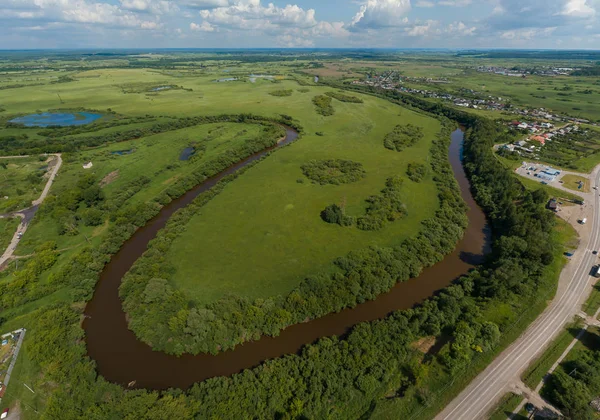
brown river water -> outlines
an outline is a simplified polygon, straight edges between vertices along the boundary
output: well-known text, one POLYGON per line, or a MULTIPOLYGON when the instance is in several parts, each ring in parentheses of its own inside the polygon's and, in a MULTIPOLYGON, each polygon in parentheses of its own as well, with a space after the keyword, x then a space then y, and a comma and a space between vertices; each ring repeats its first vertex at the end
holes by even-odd
POLYGON ((158 215, 137 231, 111 259, 102 272, 91 301, 86 306, 84 324, 88 354, 96 362, 98 371, 105 379, 125 386, 135 380, 135 388, 161 389, 190 387, 193 383, 217 376, 230 375, 258 365, 264 360, 298 352, 305 345, 311 343, 324 336, 343 335, 355 324, 382 318, 394 311, 412 307, 446 286, 481 262, 490 245, 490 234, 484 214, 474 201, 461 161, 463 133, 460 129, 453 132, 449 154, 454 174, 460 186, 462 196, 469 208, 468 213, 469 224, 464 236, 453 252, 437 264, 423 271, 419 277, 397 285, 376 299, 345 310, 310 321, 288 327, 277 337, 263 337, 259 340, 246 343, 232 350, 213 355, 208 354, 175 356, 153 350, 146 344, 138 340, 133 332, 129 330, 118 294, 118 289, 123 277, 137 259, 145 252, 148 242, 153 239, 175 211, 187 205, 199 194, 213 187, 219 180, 263 156, 272 149, 293 142, 299 135, 288 128, 286 139, 274 147, 251 156, 199 185, 163 208, 158 215))

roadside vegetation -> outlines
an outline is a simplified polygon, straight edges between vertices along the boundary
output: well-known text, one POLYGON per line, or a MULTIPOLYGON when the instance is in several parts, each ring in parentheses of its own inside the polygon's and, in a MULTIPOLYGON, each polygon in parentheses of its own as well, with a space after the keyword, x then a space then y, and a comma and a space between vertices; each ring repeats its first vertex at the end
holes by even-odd
POLYGON ((36 156, 30 158, 0 159, 0 214, 31 207, 33 201, 37 199, 41 193, 47 180, 44 176, 48 168, 48 161, 55 159, 55 157, 36 156))
POLYGON ((598 329, 591 326, 584 335, 554 372, 548 379, 541 391, 541 395, 555 405, 567 419, 593 420, 597 418, 597 411, 590 402, 596 401, 600 392, 600 337, 598 329))
POLYGON ((2 255, 10 243, 20 223, 20 218, 16 217, 14 218, 0 218, 0 255, 2 255))

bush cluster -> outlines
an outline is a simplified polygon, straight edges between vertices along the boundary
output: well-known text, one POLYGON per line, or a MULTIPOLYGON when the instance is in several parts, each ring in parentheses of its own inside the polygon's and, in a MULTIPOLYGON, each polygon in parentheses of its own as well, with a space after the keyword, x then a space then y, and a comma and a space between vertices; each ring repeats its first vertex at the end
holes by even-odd
POLYGON ((407 168, 407 175, 409 178, 411 180, 418 183, 422 181, 427 172, 427 169, 425 164, 418 162, 410 162, 407 168))
POLYGON ((417 143, 423 136, 423 132, 422 128, 411 124, 404 125, 397 125, 394 130, 386 135, 384 139, 384 145, 386 148, 400 152, 409 147, 417 143))
POLYGON ((313 98, 313 103, 316 107, 317 113, 324 116, 329 116, 334 115, 335 111, 331 104, 332 100, 331 97, 324 95, 318 95, 313 98))
POLYGON ((269 95, 275 96, 278 97, 287 97, 292 96, 293 90, 289 89, 281 89, 283 90, 278 90, 270 92, 269 91, 269 95))
POLYGON ((355 103, 361 103, 365 102, 362 99, 355 96, 348 95, 338 92, 326 92, 325 94, 329 96, 342 102, 355 103))
POLYGON ((339 159, 330 159, 326 160, 312 160, 301 166, 302 173, 312 181, 321 185, 330 184, 336 185, 349 183, 358 181, 366 176, 366 172, 361 163, 339 159))

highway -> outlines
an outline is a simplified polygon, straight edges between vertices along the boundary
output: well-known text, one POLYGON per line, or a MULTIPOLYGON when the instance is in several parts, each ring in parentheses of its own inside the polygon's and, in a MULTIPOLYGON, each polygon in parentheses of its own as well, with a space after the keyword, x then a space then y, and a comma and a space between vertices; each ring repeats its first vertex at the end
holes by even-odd
MULTIPOLYGON (((586 202, 586 206, 590 206, 589 211, 588 224, 591 218, 591 229, 587 239, 583 236, 579 247, 571 261, 562 272, 557 293, 553 301, 546 309, 526 330, 523 334, 504 351, 482 372, 440 413, 434 418, 438 420, 463 420, 484 419, 496 405, 504 394, 510 391, 511 385, 520 380, 520 376, 527 366, 543 353, 547 346, 570 320, 580 311, 581 305, 592 290, 593 278, 589 276, 591 268, 597 261, 597 256, 592 254, 592 250, 598 250, 600 246, 600 218, 598 212, 600 208, 600 199, 597 190, 592 189, 592 194, 587 195, 591 202, 586 202)), ((600 172, 597 166, 590 176, 592 187, 600 185, 600 172)))

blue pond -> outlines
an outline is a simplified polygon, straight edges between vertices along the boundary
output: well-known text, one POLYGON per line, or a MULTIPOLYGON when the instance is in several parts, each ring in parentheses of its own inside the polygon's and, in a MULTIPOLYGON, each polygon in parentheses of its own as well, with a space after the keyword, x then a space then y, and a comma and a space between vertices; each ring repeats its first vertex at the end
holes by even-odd
POLYGON ((184 161, 189 160, 192 155, 194 155, 195 151, 195 148, 193 147, 186 147, 181 153, 179 159, 180 161, 184 161))
POLYGON ((47 112, 39 114, 32 114, 12 119, 8 122, 22 124, 28 127, 68 126, 75 126, 88 124, 102 117, 102 115, 88 112, 66 113, 50 113, 47 112))

